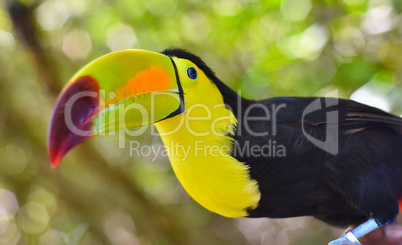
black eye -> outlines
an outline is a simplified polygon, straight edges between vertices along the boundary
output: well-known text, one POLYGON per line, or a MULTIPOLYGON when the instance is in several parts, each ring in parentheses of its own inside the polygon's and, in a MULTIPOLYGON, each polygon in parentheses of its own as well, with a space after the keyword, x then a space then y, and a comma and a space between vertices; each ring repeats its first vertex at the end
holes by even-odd
POLYGON ((197 70, 193 67, 191 67, 187 69, 187 73, 189 78, 194 80, 195 79, 197 78, 197 70))

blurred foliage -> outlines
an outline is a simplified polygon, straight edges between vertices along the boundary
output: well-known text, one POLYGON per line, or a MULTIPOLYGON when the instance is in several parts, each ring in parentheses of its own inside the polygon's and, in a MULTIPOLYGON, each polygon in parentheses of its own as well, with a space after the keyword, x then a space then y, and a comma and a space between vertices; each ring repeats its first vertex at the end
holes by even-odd
MULTIPOLYGON (((402 113, 401 89, 402 75, 402 2, 398 0, 198 0, 183 1, 171 0, 4 0, 0 5, 0 244, 84 244, 273 244, 277 245, 298 244, 324 244, 342 232, 310 218, 296 218, 280 220, 266 219, 227 219, 209 212, 198 205, 185 193, 173 174, 166 157, 129 157, 129 149, 119 149, 116 136, 100 137, 84 144, 68 155, 58 169, 50 169, 46 151, 46 137, 51 110, 57 94, 66 82, 78 69, 91 60, 110 51, 127 48, 138 48, 156 51, 169 47, 182 47, 202 57, 224 82, 248 98, 258 99, 274 96, 302 96, 323 95, 337 88, 340 97, 347 97, 398 113, 402 113)), ((138 140, 143 144, 161 144, 160 139, 146 134, 128 140, 138 140)))

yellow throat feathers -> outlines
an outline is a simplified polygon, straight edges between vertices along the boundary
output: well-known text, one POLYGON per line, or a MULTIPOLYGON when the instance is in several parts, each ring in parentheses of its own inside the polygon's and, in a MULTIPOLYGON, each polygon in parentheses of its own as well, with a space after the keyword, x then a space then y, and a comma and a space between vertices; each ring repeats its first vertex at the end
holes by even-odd
POLYGON ((155 124, 157 129, 161 135, 163 142, 170 152, 169 158, 173 169, 177 177, 189 195, 206 209, 224 216, 234 218, 248 216, 247 210, 256 208, 260 199, 260 194, 257 182, 250 178, 248 166, 232 157, 233 140, 228 134, 233 134, 238 121, 231 111, 226 108, 221 94, 215 84, 209 81, 197 89, 196 93, 185 93, 186 112, 155 124))

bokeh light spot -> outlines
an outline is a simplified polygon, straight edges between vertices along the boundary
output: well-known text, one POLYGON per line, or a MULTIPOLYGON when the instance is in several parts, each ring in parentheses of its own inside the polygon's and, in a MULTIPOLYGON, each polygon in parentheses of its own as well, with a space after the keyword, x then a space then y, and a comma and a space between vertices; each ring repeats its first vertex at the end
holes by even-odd
POLYGON ((63 233, 53 229, 52 229, 50 230, 49 230, 42 235, 40 237, 39 241, 39 245, 48 245, 52 244, 63 245, 68 245, 72 243, 68 243, 68 237, 63 233))
POLYGON ((10 143, 4 147, 0 149, 0 159, 3 159, 0 163, 0 170, 4 173, 10 175, 16 175, 22 173, 26 166, 32 154, 28 150, 30 149, 28 148, 22 148, 16 144, 10 143))
POLYGON ((51 31, 57 30, 63 27, 63 26, 66 22, 68 20, 69 16, 68 12, 66 11, 66 7, 64 3, 64 1, 44 1, 37 9, 37 13, 36 17, 37 21, 39 24, 44 30, 51 31))
POLYGON ((139 47, 137 38, 133 28, 127 25, 119 23, 115 25, 108 29, 107 34, 107 45, 110 50, 113 51, 124 49, 138 48, 139 47))
POLYGON ((379 58, 383 64, 387 67, 391 69, 401 69, 402 67, 402 41, 398 40, 390 40, 381 44, 380 48, 379 49, 379 58))
POLYGON ((242 7, 242 2, 241 2, 238 0, 218 0, 213 2, 213 7, 215 11, 216 14, 223 16, 234 16, 238 14, 243 8, 242 7))
POLYGON ((350 6, 354 6, 361 5, 367 2, 367 0, 343 0, 344 3, 350 6))
POLYGON ((15 43, 13 35, 9 32, 8 32, 1 30, 0 31, 0 47, 6 48, 10 48, 15 46, 15 43))
POLYGON ((19 207, 15 194, 12 192, 4 189, 0 189, 0 207, 8 213, 12 215, 15 215, 17 212, 19 208, 19 207))
POLYGON ((365 16, 362 26, 366 33, 371 34, 378 34, 391 30, 393 26, 393 21, 391 16, 393 8, 390 6, 383 5, 385 6, 380 6, 369 10, 365 16))
POLYGON ((196 42, 202 41, 206 39, 211 29, 210 24, 207 17, 203 14, 198 12, 190 12, 189 14, 184 17, 182 24, 182 32, 184 35, 184 37, 191 41, 196 42))
POLYGON ((358 54, 364 47, 365 43, 364 37, 360 30, 361 29, 350 27, 351 26, 346 26, 346 27, 342 29, 337 33, 336 32, 336 37, 334 45, 335 49, 341 54, 345 56, 354 56, 358 54))
POLYGON ((323 26, 319 25, 312 25, 303 32, 302 34, 293 36, 288 38, 279 44, 279 48, 286 54, 290 57, 297 58, 301 58, 311 60, 317 58, 320 54, 322 49, 326 43, 328 39, 328 34, 326 30, 323 26))
POLYGON ((104 228, 106 234, 108 238, 112 244, 131 245, 135 245, 139 244, 138 240, 134 233, 135 231, 135 227, 131 217, 126 214, 122 213, 115 213, 111 214, 106 218, 104 228))
POLYGON ((65 55, 66 55, 72 60, 78 60, 85 59, 88 55, 92 49, 92 45, 91 40, 89 34, 85 31, 77 29, 73 29, 73 30, 69 32, 64 36, 62 44, 62 49, 65 55))
POLYGON ((300 21, 305 19, 308 15, 311 10, 312 6, 311 0, 283 0, 281 3, 281 12, 286 19, 290 21, 300 21))
POLYGON ((390 111, 391 107, 389 99, 389 94, 395 86, 392 80, 392 74, 386 71, 380 71, 373 76, 368 83, 365 84, 358 89, 351 95, 351 99, 361 103, 381 109, 385 111, 390 111))
POLYGON ((0 237, 7 229, 10 223, 10 220, 9 215, 5 209, 1 207, 0 208, 0 237))
POLYGON ((51 215, 56 211, 57 207, 57 201, 53 194, 44 188, 35 188, 31 193, 29 196, 29 201, 31 201, 35 203, 39 203, 45 206, 49 215, 51 215))
POLYGON ((13 245, 18 244, 18 243, 21 238, 21 234, 17 226, 14 222, 11 222, 14 220, 9 219, 10 223, 9 224, 6 230, 1 234, 0 235, 0 244, 3 245, 13 245))
POLYGON ((39 233, 44 231, 48 224, 49 220, 49 216, 45 206, 41 204, 34 202, 28 202, 26 205, 21 208, 18 214, 17 219, 18 226, 25 232, 31 234, 39 233))
POLYGON ((174 0, 147 0, 146 2, 146 6, 147 10, 151 12, 154 15, 158 17, 168 16, 169 15, 173 13, 173 12, 177 7, 178 1, 174 0))

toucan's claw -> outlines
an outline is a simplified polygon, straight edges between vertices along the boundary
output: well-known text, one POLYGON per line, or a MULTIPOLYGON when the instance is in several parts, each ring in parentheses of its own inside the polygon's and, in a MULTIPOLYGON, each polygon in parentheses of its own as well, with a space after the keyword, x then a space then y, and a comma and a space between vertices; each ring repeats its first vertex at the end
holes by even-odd
POLYGON ((330 242, 328 245, 342 245, 346 244, 353 245, 361 245, 361 244, 358 240, 353 242, 349 240, 346 236, 343 236, 335 240, 330 242))
POLYGON ((375 220, 375 219, 372 218, 362 224, 351 231, 346 232, 345 236, 342 237, 330 242, 328 245, 340 245, 344 244, 357 245, 361 245, 361 243, 357 239, 363 236, 380 227, 375 220))

